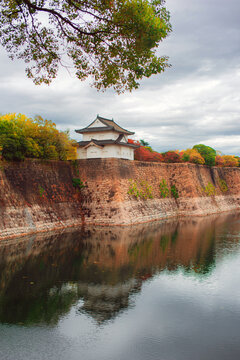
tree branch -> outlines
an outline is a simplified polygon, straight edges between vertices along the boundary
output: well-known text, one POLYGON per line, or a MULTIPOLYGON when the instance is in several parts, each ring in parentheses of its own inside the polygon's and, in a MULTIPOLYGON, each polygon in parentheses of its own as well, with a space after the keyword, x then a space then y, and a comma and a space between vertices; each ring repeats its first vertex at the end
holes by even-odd
POLYGON ((56 19, 56 17, 61 19, 63 22, 67 24, 73 29, 79 33, 83 35, 92 36, 94 36, 100 33, 107 33, 110 31, 103 30, 99 30, 92 32, 88 32, 81 29, 72 22, 67 18, 63 16, 58 12, 55 10, 37 6, 30 1, 28 0, 22 0, 21 2, 25 4, 29 9, 33 9, 38 11, 47 13, 52 14, 56 19))

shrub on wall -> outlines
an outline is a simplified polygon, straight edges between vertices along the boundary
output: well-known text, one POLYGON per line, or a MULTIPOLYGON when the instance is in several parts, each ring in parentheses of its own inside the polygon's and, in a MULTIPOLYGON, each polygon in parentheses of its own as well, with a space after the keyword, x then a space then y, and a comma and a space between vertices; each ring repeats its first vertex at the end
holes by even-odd
POLYGON ((216 192, 216 190, 213 184, 209 182, 208 183, 203 190, 207 196, 214 196, 216 192))
POLYGON ((227 192, 228 191, 228 187, 225 180, 223 179, 219 179, 219 186, 222 192, 227 192))
POLYGON ((83 182, 80 178, 73 178, 72 181, 73 186, 78 189, 83 189, 85 186, 83 182))
POLYGON ((172 185, 171 188, 171 193, 172 195, 175 199, 179 198, 178 190, 177 189, 175 185, 172 185))
POLYGON ((164 198, 168 197, 169 193, 169 190, 165 179, 162 179, 162 180, 159 185, 159 189, 161 197, 164 198))
POLYGON ((152 199, 153 197, 152 192, 152 188, 148 183, 147 181, 143 180, 142 180, 138 182, 131 179, 129 179, 129 188, 127 193, 130 195, 134 196, 137 200, 138 198, 145 199, 152 199))

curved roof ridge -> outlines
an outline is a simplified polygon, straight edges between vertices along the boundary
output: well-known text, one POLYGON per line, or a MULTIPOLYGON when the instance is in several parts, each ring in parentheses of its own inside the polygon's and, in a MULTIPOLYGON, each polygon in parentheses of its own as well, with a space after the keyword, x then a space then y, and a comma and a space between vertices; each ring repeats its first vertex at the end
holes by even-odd
POLYGON ((86 127, 78 130, 76 130, 74 131, 78 133, 98 131, 114 130, 120 133, 124 133, 128 135, 132 135, 135 133, 125 129, 120 126, 112 119, 112 120, 104 118, 98 115, 97 115, 96 119, 86 127), (102 128, 102 127, 90 127, 97 119, 101 121, 106 127, 102 128))
POLYGON ((116 131, 125 133, 129 135, 133 135, 135 133, 133 132, 132 132, 123 128, 119 125, 112 119, 112 120, 104 118, 102 118, 98 116, 98 119, 104 123, 105 125, 113 127, 116 131), (108 123, 109 121, 110 123, 110 124, 108 123))
POLYGON ((114 122, 113 117, 112 119, 108 119, 100 116, 98 114, 96 119, 103 120, 111 121, 114 122))

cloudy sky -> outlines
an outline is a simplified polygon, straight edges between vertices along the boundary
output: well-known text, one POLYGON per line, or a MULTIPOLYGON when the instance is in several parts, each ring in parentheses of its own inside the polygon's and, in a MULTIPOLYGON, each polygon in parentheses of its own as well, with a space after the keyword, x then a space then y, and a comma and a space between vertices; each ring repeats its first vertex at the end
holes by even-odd
POLYGON ((57 79, 49 86, 44 85, 38 86, 34 85, 31 80, 26 78, 23 63, 17 60, 11 61, 4 50, 0 48, 0 113, 19 112, 31 117, 38 115, 54 121, 60 129, 70 129, 74 138, 80 140, 74 129, 86 126, 99 114, 104 117, 112 118, 125 128, 135 131, 135 139, 144 139, 150 143, 155 150, 162 151, 170 149, 186 149, 198 143, 202 143, 211 146, 225 154, 240 154, 240 0, 180 0, 166 0, 166 5, 171 14, 171 21, 173 29, 171 35, 160 44, 158 51, 160 55, 169 55, 172 67, 164 73, 142 81, 139 89, 133 92, 119 95, 110 90, 104 93, 100 92, 89 86, 89 82, 81 82, 69 74, 65 70, 61 70, 57 79))

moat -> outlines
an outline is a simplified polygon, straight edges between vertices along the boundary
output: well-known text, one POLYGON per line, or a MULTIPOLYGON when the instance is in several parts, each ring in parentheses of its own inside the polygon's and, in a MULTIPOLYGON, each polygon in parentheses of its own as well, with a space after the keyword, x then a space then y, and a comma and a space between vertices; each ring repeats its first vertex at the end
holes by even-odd
POLYGON ((129 227, 92 227, 65 231, 61 233, 39 234, 0 242, 0 360, 43 360, 47 359, 76 360, 129 360, 213 360, 240 359, 240 213, 232 213, 205 217, 168 220, 129 227))

